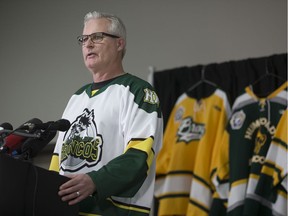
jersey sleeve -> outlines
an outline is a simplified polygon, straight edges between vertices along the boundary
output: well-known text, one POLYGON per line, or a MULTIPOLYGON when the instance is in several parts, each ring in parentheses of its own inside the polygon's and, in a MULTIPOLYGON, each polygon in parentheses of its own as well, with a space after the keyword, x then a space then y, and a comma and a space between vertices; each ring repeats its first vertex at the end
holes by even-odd
MULTIPOLYGON (((60 164, 59 157, 61 150, 61 146, 56 144, 52 156, 50 163, 49 170, 52 171, 59 172, 60 169, 59 162, 60 164)), ((62 133, 64 132, 59 132, 62 133)))
POLYGON ((97 171, 93 171, 88 174, 92 179, 96 186, 99 200, 103 200, 110 196, 131 197, 138 191, 147 176, 150 167, 152 163, 153 158, 155 154, 151 147, 153 143, 154 139, 151 137, 147 139, 139 142, 137 144, 139 148, 135 146, 131 147, 122 155, 112 160, 106 165, 97 171), (102 185, 99 188, 98 185, 102 185))
MULTIPOLYGON (((124 139, 127 144, 123 154, 113 159, 99 170, 88 173, 96 185, 98 200, 104 200, 110 196, 127 197, 133 197, 147 178, 148 175, 155 179, 155 158, 161 147, 163 128, 162 116, 157 95, 149 86, 145 87, 131 89, 123 95, 120 114, 120 122, 124 139)), ((118 145, 116 143, 112 145, 118 145)))
POLYGON ((53 153, 51 161, 49 166, 49 170, 52 171, 59 172, 59 155, 55 153, 53 153))

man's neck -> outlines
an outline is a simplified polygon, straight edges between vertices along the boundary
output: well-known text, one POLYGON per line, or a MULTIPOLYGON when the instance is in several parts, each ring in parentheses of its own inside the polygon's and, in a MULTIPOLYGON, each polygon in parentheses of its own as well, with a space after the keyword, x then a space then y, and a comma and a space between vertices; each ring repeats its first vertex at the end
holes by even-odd
POLYGON ((102 70, 92 71, 93 79, 94 82, 100 82, 108 80, 122 75, 125 73, 121 64, 119 67, 114 67, 108 68, 104 70, 102 70))

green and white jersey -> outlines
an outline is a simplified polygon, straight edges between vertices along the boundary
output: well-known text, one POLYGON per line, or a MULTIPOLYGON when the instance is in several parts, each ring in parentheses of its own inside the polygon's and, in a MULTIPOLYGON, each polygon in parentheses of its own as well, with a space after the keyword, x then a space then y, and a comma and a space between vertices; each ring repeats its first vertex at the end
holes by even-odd
POLYGON ((51 170, 59 171, 61 175, 67 174, 86 173, 91 177, 95 184, 98 192, 84 201, 80 205, 80 215, 131 215, 140 216, 149 215, 153 198, 155 175, 155 158, 161 147, 163 130, 163 124, 158 97, 149 83, 129 74, 125 74, 112 80, 102 87, 94 94, 92 90, 93 83, 86 85, 80 89, 71 97, 63 114, 62 118, 69 120, 72 124, 68 131, 59 133, 50 167, 51 170))
POLYGON ((222 166, 218 166, 218 176, 219 182, 229 180, 229 192, 227 187, 222 187, 226 191, 221 191, 221 183, 217 186, 219 194, 224 194, 223 198, 228 197, 227 215, 243 215, 244 210, 246 215, 255 215, 255 205, 250 205, 251 202, 261 204, 261 215, 265 215, 263 211, 270 211, 261 202, 251 195, 255 190, 264 161, 272 139, 275 133, 276 127, 282 115, 287 107, 287 82, 286 82, 265 98, 259 98, 255 95, 250 87, 246 88, 244 93, 237 98, 234 103, 232 109, 232 115, 226 130, 226 137, 221 145, 225 146, 228 142, 228 148, 222 148, 228 153, 221 153, 225 156, 225 160, 221 160, 222 166), (226 178, 221 178, 222 175, 226 178))
POLYGON ((288 108, 282 116, 276 128, 276 131, 271 143, 263 165, 261 171, 259 179, 256 179, 258 182, 256 189, 251 195, 259 199, 260 196, 264 203, 268 203, 270 208, 273 215, 279 215, 286 216, 287 214, 287 176, 288 173, 287 168, 287 164, 288 154, 287 150, 288 142, 288 129, 288 108))

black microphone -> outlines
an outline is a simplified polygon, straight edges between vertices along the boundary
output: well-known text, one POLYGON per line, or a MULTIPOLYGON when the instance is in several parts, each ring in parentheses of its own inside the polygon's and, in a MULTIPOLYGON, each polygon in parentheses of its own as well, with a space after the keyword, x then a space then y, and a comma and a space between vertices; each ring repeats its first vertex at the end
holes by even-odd
POLYGON ((21 126, 20 127, 13 131, 13 130, 8 133, 8 136, 6 133, 5 136, 4 144, 0 149, 0 153, 5 153, 10 154, 14 151, 21 150, 21 147, 24 141, 28 139, 28 136, 25 135, 25 131, 20 131, 24 133, 20 133, 23 135, 17 135, 16 132, 20 128, 24 125, 33 124, 38 124, 42 123, 42 121, 36 118, 34 118, 26 122, 21 126), (15 131, 15 134, 12 133, 14 133, 15 131))
POLYGON ((5 141, 4 139, 10 132, 11 131, 13 130, 13 126, 9 123, 5 122, 6 123, 2 123, 0 126, 0 146, 4 145, 5 141))
POLYGON ((22 130, 26 130, 28 132, 33 132, 38 129, 34 127, 36 126, 34 125, 40 125, 44 123, 39 119, 38 118, 34 118, 26 122, 20 126, 16 129, 15 130, 15 131, 22 130))
POLYGON ((68 120, 64 119, 61 119, 57 121, 49 121, 45 123, 33 123, 29 122, 24 124, 17 129, 27 130, 30 132, 32 132, 36 130, 41 130, 58 131, 65 131, 69 129, 70 127, 70 123, 68 120))
POLYGON ((0 131, 7 130, 13 130, 13 127, 10 123, 6 122, 4 124, 3 122, 0 126, 0 131))
POLYGON ((69 120, 65 119, 60 119, 56 121, 49 125, 47 129, 51 131, 60 131, 64 132, 68 130, 69 129, 71 125, 69 120))
POLYGON ((36 156, 45 146, 49 144, 49 143, 56 135, 57 131, 66 131, 70 128, 70 124, 71 125, 69 121, 65 119, 60 119, 60 120, 53 122, 48 122, 43 124, 35 125, 34 129, 37 128, 40 130, 44 130, 46 131, 41 131, 40 134, 39 138, 30 138, 25 141, 22 146, 22 153, 21 158, 27 160, 36 156))
POLYGON ((29 159, 34 157, 47 145, 48 145, 51 140, 56 136, 57 132, 56 130, 49 131, 49 129, 47 130, 41 134, 39 138, 30 138, 25 141, 22 146, 21 150, 21 154, 20 158, 22 159, 29 160, 29 159))

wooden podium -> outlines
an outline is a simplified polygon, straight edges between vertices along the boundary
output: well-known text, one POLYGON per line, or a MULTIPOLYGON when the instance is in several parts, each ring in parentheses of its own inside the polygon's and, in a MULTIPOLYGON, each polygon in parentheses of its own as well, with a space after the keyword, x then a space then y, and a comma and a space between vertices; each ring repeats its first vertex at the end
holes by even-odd
POLYGON ((67 181, 67 177, 59 175, 58 173, 35 166, 29 162, 16 159, 4 154, 0 154, 0 215, 7 216, 78 216, 78 205, 69 206, 67 202, 63 202, 58 195, 60 185, 67 181))

